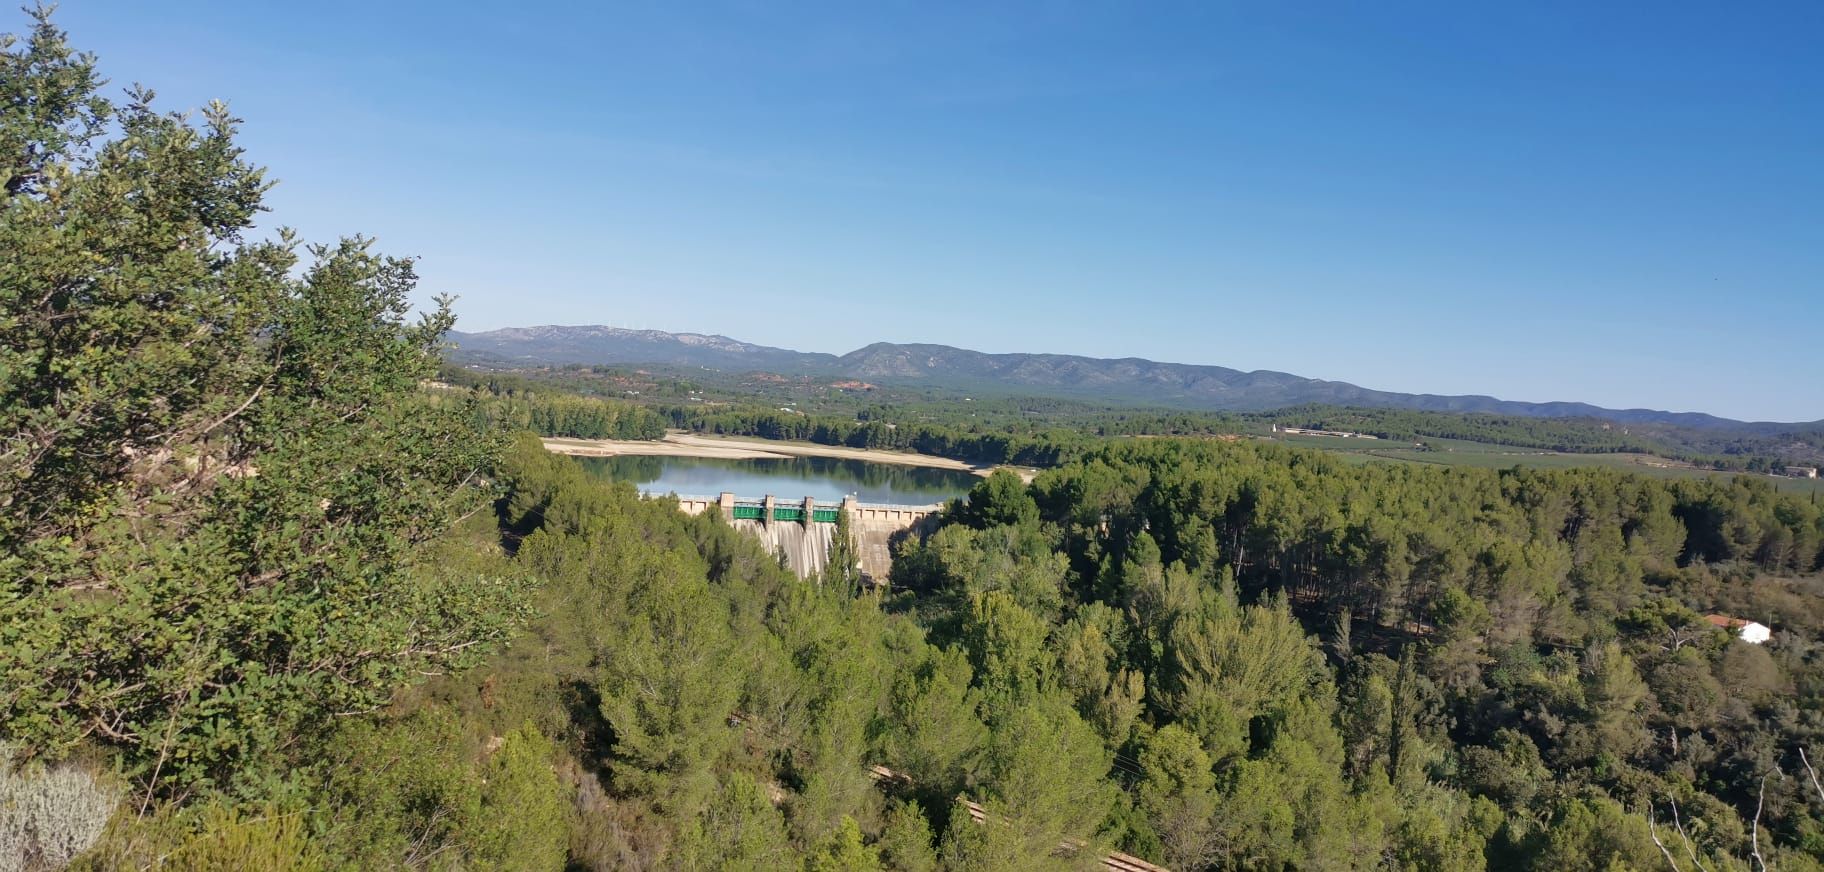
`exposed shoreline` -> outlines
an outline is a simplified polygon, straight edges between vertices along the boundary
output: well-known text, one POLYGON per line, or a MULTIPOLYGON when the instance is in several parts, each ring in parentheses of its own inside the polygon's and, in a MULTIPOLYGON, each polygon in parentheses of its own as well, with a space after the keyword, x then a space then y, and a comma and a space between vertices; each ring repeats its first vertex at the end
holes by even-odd
MULTIPOLYGON (((752 459, 806 457, 823 457, 963 471, 984 477, 999 467, 972 464, 949 458, 903 452, 819 445, 807 443, 705 436, 672 429, 661 441, 599 440, 546 437, 541 440, 548 451, 569 455, 595 457, 630 456, 660 456, 726 459, 752 459)), ((1030 481, 1035 472, 1015 467, 1006 467, 1020 474, 1023 480, 1030 481)))

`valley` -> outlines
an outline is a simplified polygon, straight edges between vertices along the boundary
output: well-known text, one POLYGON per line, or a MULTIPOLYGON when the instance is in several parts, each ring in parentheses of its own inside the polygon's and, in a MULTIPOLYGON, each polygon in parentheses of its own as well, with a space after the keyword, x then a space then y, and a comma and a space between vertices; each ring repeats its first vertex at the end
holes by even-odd
POLYGON ((1814 211, 1818 27, 1798 9, 1338 5, 616 4, 234 9, 81 0, 24 8, 0 48, 0 872, 1331 872, 1824 872, 1824 420, 1754 421, 1578 402, 1582 398, 1814 419, 1820 412, 1814 211), (855 350, 806 353, 709 333, 560 325, 457 331, 465 325, 580 319, 721 325, 855 350), (1393 385, 1489 388, 1563 403, 1390 391, 1220 361, 1262 361, 1393 385), (191 101, 213 77, 225 100, 171 107, 139 84, 143 72, 191 101), (872 339, 936 336, 1022 354, 872 339))

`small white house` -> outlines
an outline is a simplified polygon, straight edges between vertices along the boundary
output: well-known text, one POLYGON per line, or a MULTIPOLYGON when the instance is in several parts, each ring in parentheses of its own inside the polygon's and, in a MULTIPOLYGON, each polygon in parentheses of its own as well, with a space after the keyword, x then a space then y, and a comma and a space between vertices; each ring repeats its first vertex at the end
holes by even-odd
POLYGON ((1763 624, 1745 619, 1717 614, 1712 614, 1704 616, 1707 622, 1721 629, 1732 631, 1745 642, 1758 645, 1767 642, 1771 637, 1771 629, 1763 624))

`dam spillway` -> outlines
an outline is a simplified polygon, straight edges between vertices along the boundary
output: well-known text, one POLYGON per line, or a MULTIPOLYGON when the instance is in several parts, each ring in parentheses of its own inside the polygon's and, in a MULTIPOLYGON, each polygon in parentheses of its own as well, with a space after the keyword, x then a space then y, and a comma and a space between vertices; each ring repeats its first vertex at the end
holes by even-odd
POLYGON ((675 498, 682 512, 697 515, 713 511, 734 528, 759 540, 770 553, 782 554, 789 568, 803 579, 823 572, 835 533, 838 513, 846 515, 860 563, 861 576, 871 584, 885 584, 891 565, 892 544, 901 534, 926 524, 943 510, 942 503, 917 506, 860 503, 851 496, 836 504, 820 503, 808 497, 795 501, 781 501, 770 495, 759 499, 747 499, 725 492, 716 497, 642 494, 649 498, 675 498))

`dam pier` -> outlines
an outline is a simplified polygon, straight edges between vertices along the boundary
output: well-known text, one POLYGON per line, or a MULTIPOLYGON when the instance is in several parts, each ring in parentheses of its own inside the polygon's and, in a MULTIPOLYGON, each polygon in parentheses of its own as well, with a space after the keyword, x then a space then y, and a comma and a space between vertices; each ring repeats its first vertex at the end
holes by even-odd
POLYGON ((761 541, 769 552, 783 554, 789 568, 802 579, 823 572, 840 515, 845 515, 860 561, 861 576, 871 584, 885 584, 891 564, 891 544, 900 534, 929 523, 943 510, 943 504, 899 505, 861 503, 852 495, 837 503, 818 502, 811 497, 785 502, 770 494, 758 499, 742 498, 725 491, 716 497, 645 493, 644 498, 675 498, 681 511, 694 516, 713 511, 738 530, 761 541))

